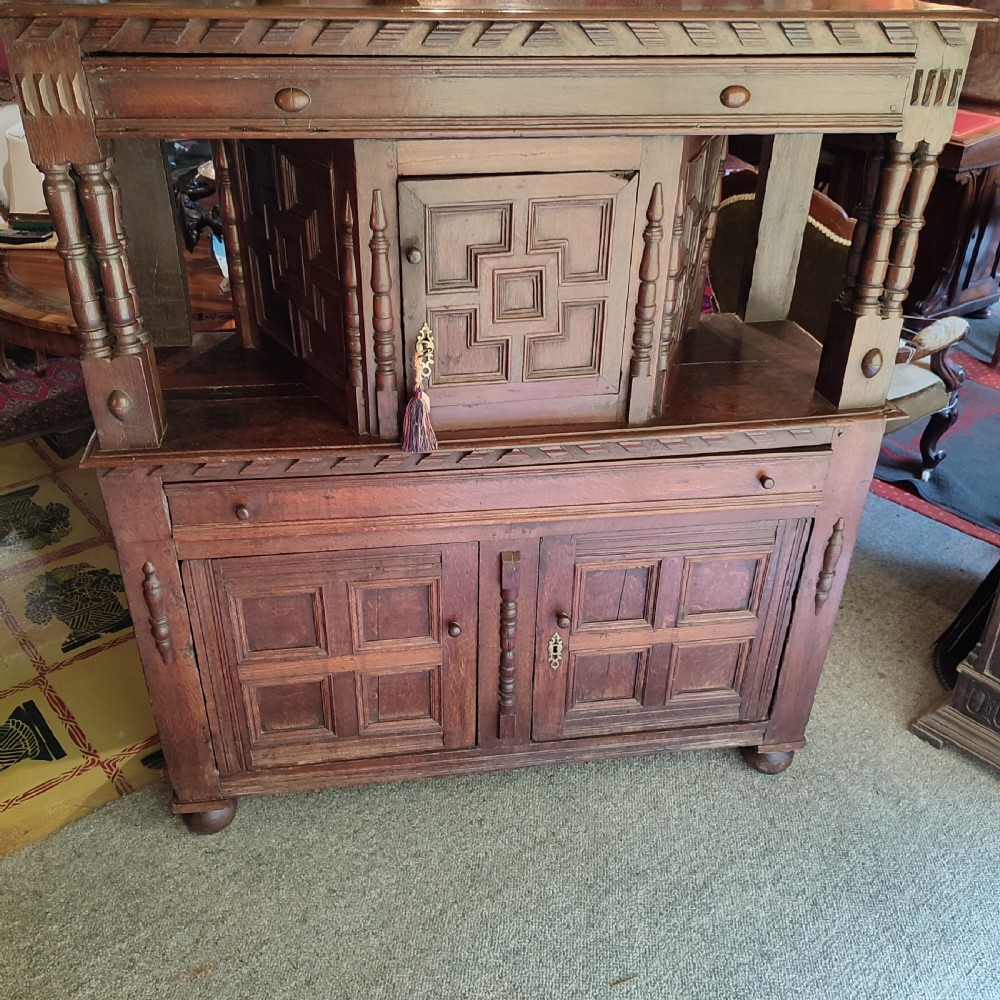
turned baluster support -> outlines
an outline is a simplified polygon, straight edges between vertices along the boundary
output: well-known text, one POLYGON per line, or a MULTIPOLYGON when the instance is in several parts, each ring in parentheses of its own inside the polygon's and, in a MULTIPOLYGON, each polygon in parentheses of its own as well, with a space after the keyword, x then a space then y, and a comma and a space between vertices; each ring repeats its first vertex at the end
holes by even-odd
POLYGON ((656 288, 660 273, 660 245, 664 236, 662 223, 664 212, 662 185, 657 181, 653 186, 646 214, 647 224, 643 233, 643 250, 639 268, 639 287, 636 300, 630 376, 631 380, 628 417, 630 425, 645 423, 652 414, 654 380, 652 360, 655 324, 657 315, 656 288))
POLYGON ((58 241, 57 252, 63 261, 75 324, 81 345, 81 360, 88 399, 102 447, 110 450, 157 447, 164 431, 163 405, 152 347, 142 324, 122 219, 120 189, 111 172, 110 161, 106 158, 92 163, 43 165, 43 191, 58 241))
POLYGON ((371 237, 369 244, 371 253, 372 325, 374 334, 375 376, 379 436, 384 439, 397 437, 399 433, 399 406, 397 384, 397 365, 395 345, 395 325, 392 306, 389 255, 389 242, 386 234, 387 224, 381 191, 377 189, 373 193, 370 219, 371 237))
MULTIPOLYGON (((908 142, 893 140, 880 162, 877 154, 873 159, 879 170, 877 190, 868 221, 868 208, 863 208, 863 229, 856 233, 848 256, 847 283, 843 297, 832 309, 824 343, 816 386, 819 392, 840 408, 879 406, 884 402, 893 366, 869 364, 876 351, 887 359, 895 356, 902 324, 902 304, 908 289, 924 207, 934 175, 936 156, 926 143, 908 142)), ((873 167, 870 162, 866 186, 870 187, 873 167)))
POLYGON ((355 222, 350 192, 344 197, 344 207, 341 219, 340 241, 341 257, 341 281, 343 288, 343 302, 349 393, 349 408, 355 428, 362 433, 367 432, 368 424, 364 398, 363 347, 361 327, 358 270, 355 254, 355 222))
POLYGON ((914 271, 918 240, 924 224, 924 213, 937 173, 937 150, 932 151, 926 143, 921 143, 912 160, 913 166, 900 217, 900 221, 894 232, 890 260, 885 279, 885 290, 882 302, 884 316, 903 317, 903 306, 914 271))
POLYGON ((111 357, 112 346, 101 305, 99 285, 95 266, 91 257, 86 230, 77 199, 76 182, 68 162, 44 168, 43 192, 58 242, 57 252, 63 262, 70 298, 70 304, 80 345, 81 359, 85 361, 111 357))
POLYGON ((232 142, 219 140, 212 143, 212 154, 215 170, 216 188, 228 269, 230 295, 233 306, 236 329, 244 346, 253 346, 253 327, 250 317, 243 256, 236 219, 237 215, 231 169, 233 146, 232 142))

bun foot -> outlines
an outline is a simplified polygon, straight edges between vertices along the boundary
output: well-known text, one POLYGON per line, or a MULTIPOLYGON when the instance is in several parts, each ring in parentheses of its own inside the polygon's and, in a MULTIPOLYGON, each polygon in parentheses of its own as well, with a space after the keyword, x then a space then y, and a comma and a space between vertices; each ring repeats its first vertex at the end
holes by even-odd
POLYGON ((771 752, 763 751, 750 747, 743 747, 741 752, 747 764, 759 772, 766 774, 777 774, 783 772, 791 765, 794 755, 794 751, 779 751, 771 752))
POLYGON ((237 799, 228 799, 212 805, 215 807, 191 812, 181 812, 181 816, 190 832, 205 835, 217 833, 229 825, 235 817, 237 809, 237 799))

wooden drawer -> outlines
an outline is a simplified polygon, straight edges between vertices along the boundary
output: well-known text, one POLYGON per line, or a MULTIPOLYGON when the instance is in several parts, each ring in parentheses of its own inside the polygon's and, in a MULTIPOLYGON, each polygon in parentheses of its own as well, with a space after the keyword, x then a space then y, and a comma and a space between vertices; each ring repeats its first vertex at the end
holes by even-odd
POLYGON ((226 482, 167 485, 166 490, 175 534, 179 537, 268 537, 283 525, 301 531, 311 525, 325 530, 337 522, 351 530, 405 526, 417 531, 424 527, 446 527, 461 521, 487 522, 529 520, 552 513, 606 509, 610 512, 696 510, 712 507, 745 506, 748 502, 767 504, 816 503, 821 495, 830 457, 826 451, 800 453, 757 453, 750 455, 610 463, 552 468, 542 471, 527 469, 347 476, 278 481, 226 482))
POLYGON ((273 58, 264 66, 252 59, 194 58, 188 59, 121 57, 87 62, 88 83, 99 124, 107 134, 128 130, 163 134, 163 123, 212 123, 213 127, 273 134, 322 131, 329 135, 410 135, 516 129, 517 133, 573 131, 584 127, 618 132, 665 131, 813 128, 833 123, 840 131, 898 127, 914 59, 903 57, 779 57, 763 59, 694 58, 514 60, 510 59, 441 60, 273 58))

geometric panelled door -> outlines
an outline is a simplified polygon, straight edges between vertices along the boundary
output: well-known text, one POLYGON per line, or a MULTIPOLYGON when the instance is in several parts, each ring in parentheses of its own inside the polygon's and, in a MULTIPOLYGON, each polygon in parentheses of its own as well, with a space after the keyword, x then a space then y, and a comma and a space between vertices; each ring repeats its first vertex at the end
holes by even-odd
POLYGON ((632 333, 626 317, 638 178, 603 173, 515 175, 401 181, 398 185, 406 355, 411 360, 415 333, 426 320, 435 336, 435 365, 430 381, 434 424, 441 429, 539 422, 556 418, 591 421, 618 420, 624 412, 623 375, 632 333))
POLYGON ((542 541, 538 602, 538 636, 535 662, 533 739, 545 740, 683 725, 723 723, 766 718, 790 609, 807 520, 767 520, 744 524, 710 525, 635 534, 552 537, 542 541))
POLYGON ((453 544, 348 554, 320 553, 221 559, 184 564, 186 585, 194 596, 197 646, 214 665, 205 677, 224 677, 225 688, 206 691, 213 727, 223 751, 219 768, 231 773, 253 768, 473 746, 475 735, 474 713, 477 599, 476 544, 453 544))

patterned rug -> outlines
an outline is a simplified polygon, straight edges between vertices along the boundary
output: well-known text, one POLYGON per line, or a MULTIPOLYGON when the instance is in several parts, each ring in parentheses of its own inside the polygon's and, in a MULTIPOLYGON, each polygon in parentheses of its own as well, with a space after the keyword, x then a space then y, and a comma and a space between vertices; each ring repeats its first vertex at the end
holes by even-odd
POLYGON ((114 549, 95 473, 77 468, 79 453, 64 459, 41 441, 33 440, 0 448, 0 856, 31 843, 102 805, 162 777, 162 761, 114 549))
POLYGON ((61 432, 92 426, 79 361, 67 358, 50 358, 44 374, 34 372, 34 353, 16 348, 9 348, 7 354, 17 377, 8 381, 0 381, 0 443, 27 439, 53 432, 61 432))

